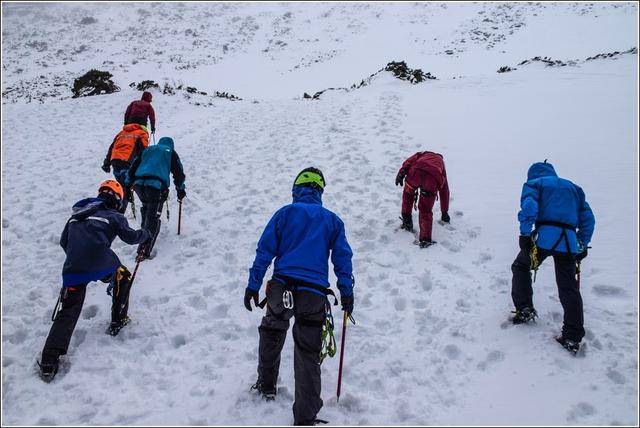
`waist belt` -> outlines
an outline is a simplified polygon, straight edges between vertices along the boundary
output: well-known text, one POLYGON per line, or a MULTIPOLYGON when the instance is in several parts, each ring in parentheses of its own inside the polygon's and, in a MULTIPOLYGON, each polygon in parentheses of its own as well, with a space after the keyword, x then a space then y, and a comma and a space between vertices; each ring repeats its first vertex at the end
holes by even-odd
MULTIPOLYGON (((334 305, 338 305, 338 300, 334 292, 331 288, 304 281, 289 277, 278 275, 279 276, 274 276, 271 278, 283 284, 285 288, 291 291, 296 292, 300 288, 307 288, 322 292, 326 296, 330 295, 334 297, 334 305)), ((266 305, 267 301, 267 296, 259 303, 258 307, 262 308, 266 305)))
POLYGON ((289 277, 277 275, 272 278, 284 284, 286 288, 288 288, 295 292, 299 287, 307 288, 322 292, 326 296, 330 295, 334 297, 335 301, 334 305, 337 305, 337 298, 334 292, 331 288, 304 281, 289 277))
POLYGON ((554 226, 559 227, 565 229, 573 230, 575 232, 576 228, 575 226, 565 223, 555 221, 545 220, 539 220, 541 221, 536 221, 535 225, 537 229, 540 226, 554 226))

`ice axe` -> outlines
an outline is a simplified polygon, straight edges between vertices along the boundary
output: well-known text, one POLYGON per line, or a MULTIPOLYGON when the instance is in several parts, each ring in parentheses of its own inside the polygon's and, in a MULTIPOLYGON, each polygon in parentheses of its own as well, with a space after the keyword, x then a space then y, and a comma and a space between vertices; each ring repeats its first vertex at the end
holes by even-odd
POLYGON ((342 332, 341 343, 341 349, 340 356, 338 377, 337 390, 337 402, 339 402, 341 391, 341 387, 343 367, 344 355, 345 347, 346 327, 349 320, 355 324, 353 317, 346 311, 344 311, 342 332))

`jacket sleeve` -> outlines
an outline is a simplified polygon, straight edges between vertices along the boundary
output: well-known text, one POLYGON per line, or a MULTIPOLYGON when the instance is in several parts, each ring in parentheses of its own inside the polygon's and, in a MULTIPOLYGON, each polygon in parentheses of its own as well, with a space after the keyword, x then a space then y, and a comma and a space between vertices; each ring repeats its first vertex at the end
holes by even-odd
POLYGON ((171 161, 171 173, 172 173, 176 190, 185 189, 185 176, 182 164, 178 155, 177 152, 173 151, 171 161))
POLYGON ((136 172, 141 162, 142 154, 141 152, 133 161, 127 173, 125 181, 125 185, 128 187, 132 185, 135 180, 136 172))
POLYGON ((421 155, 423 153, 419 152, 406 159, 398 172, 403 173, 401 174, 406 175, 411 167, 415 162, 421 155))
POLYGON ((113 148, 114 145, 116 140, 117 140, 117 136, 116 136, 109 147, 108 151, 103 163, 103 166, 109 166, 113 148))
POLYGON ((581 243, 586 248, 591 241, 595 226, 595 217, 587 201, 583 190, 578 186, 576 186, 580 197, 581 204, 578 217, 578 227, 577 236, 581 243))
POLYGON ((149 232, 145 229, 135 230, 129 227, 128 223, 124 215, 118 213, 118 214, 114 216, 116 225, 116 233, 121 240, 130 245, 137 244, 144 242, 149 239, 149 232))
POLYGON ((151 131, 154 132, 155 132, 155 124, 156 120, 155 116, 155 112, 151 104, 149 104, 149 116, 151 127, 151 131))
POLYGON ((523 186, 521 197, 521 208, 518 214, 518 219, 520 223, 520 235, 526 236, 530 236, 539 212, 539 191, 537 183, 533 182, 526 182, 523 186))
POLYGON ((125 112, 124 119, 124 124, 127 124, 127 121, 130 115, 133 103, 134 102, 130 103, 125 112))
POLYGON ((258 291, 261 287, 264 276, 273 259, 277 256, 279 244, 279 223, 282 211, 278 210, 272 217, 265 228, 257 245, 255 258, 252 266, 249 271, 249 278, 247 288, 258 291))
POLYGON ((337 233, 331 250, 331 259, 337 279, 337 286, 340 292, 341 296, 349 296, 353 295, 353 289, 352 260, 353 252, 347 240, 345 230, 344 223, 336 216, 337 233))
POLYGON ((67 221, 64 228, 59 241, 60 245, 65 251, 66 253, 66 249, 68 242, 68 237, 69 221, 67 221))
POLYGON ((450 195, 446 170, 443 165, 443 182, 441 187, 439 190, 439 194, 441 210, 442 213, 448 213, 449 209, 450 195))

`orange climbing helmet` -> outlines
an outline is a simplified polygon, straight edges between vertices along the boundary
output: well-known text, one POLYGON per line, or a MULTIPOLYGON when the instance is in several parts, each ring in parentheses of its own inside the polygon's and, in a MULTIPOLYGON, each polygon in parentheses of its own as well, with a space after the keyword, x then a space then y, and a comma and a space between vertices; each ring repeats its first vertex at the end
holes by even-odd
POLYGON ((97 192, 101 192, 105 190, 109 190, 113 192, 117 196, 120 201, 122 201, 124 197, 124 191, 121 185, 116 180, 110 179, 101 183, 97 192))

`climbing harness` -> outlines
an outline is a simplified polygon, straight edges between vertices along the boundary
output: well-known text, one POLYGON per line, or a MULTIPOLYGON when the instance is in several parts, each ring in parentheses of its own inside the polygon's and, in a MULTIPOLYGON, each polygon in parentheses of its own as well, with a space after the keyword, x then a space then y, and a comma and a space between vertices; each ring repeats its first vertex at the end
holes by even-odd
POLYGON ((538 255, 538 249, 536 242, 538 234, 538 230, 540 226, 553 226, 561 228, 561 232, 556 242, 548 251, 552 252, 555 251, 559 244, 564 240, 567 252, 570 251, 569 239, 567 235, 567 230, 571 230, 575 232, 575 226, 560 222, 545 220, 541 220, 535 222, 535 229, 532 235, 532 247, 530 253, 531 264, 530 269, 534 271, 533 282, 535 282, 537 271, 540 265, 540 261, 538 255))

